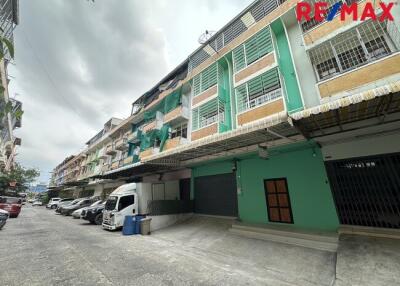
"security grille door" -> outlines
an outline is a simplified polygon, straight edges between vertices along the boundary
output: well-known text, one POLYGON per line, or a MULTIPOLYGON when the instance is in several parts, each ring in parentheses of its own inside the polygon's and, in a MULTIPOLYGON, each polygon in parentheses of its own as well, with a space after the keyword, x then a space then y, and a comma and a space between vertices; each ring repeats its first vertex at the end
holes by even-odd
POLYGON ((325 162, 339 218, 341 224, 391 228, 400 228, 400 153, 365 157, 325 162))
POLYGON ((235 175, 231 173, 232 174, 224 174, 199 177, 195 178, 195 188, 194 192, 195 210, 196 213, 212 215, 236 217, 238 213, 237 200, 237 194, 236 179, 235 175))
POLYGON ((289 195, 287 186, 287 182, 285 178, 278 179, 269 179, 264 181, 265 192, 266 196, 266 200, 268 211, 268 217, 270 222, 293 223, 292 211, 291 208, 289 195))

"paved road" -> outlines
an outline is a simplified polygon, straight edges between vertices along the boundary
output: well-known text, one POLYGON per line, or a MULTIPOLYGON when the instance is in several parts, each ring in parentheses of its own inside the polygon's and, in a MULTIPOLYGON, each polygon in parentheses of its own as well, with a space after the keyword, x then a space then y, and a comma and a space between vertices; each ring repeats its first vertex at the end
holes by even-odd
POLYGON ((83 221, 57 215, 52 211, 39 207, 35 208, 25 206, 19 218, 9 220, 0 234, 0 285, 132 285, 308 285, 331 285, 334 274, 335 254, 280 244, 241 238, 232 235, 227 231, 228 225, 219 224, 210 225, 201 221, 193 224, 184 225, 158 232, 150 236, 122 236, 120 232, 110 232, 102 230, 100 226, 90 225, 83 221))

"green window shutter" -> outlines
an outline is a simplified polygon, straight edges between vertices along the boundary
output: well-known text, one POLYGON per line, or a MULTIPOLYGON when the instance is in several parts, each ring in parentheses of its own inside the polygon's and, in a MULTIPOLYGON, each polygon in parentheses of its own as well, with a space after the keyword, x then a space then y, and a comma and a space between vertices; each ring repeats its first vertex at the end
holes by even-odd
POLYGON ((280 92, 269 94, 269 93, 280 88, 280 82, 278 68, 274 68, 259 76, 235 88, 235 94, 237 102, 237 112, 239 113, 247 110, 274 99, 280 96, 280 92), (265 95, 268 96, 261 97, 265 95))
POLYGON ((249 65, 270 52, 273 50, 273 45, 271 36, 270 29, 269 27, 266 27, 251 38, 247 41, 245 43, 245 51, 246 61, 247 65, 249 65))
POLYGON ((263 93, 265 94, 269 92, 277 89, 280 88, 280 83, 278 70, 279 69, 275 68, 271 70, 262 75, 263 89, 263 93))
POLYGON ((215 63, 204 70, 201 74, 201 92, 202 92, 213 86, 217 84, 218 77, 217 74, 217 64, 215 63))
POLYGON ((242 69, 246 67, 245 55, 244 50, 244 45, 240 45, 240 46, 234 49, 233 52, 233 58, 234 68, 234 72, 237 72, 242 69))
POLYGON ((247 84, 242 84, 235 89, 235 93, 237 101, 237 112, 239 112, 239 113, 246 110, 247 108, 248 97, 247 92, 247 84))
POLYGON ((259 76, 253 79, 248 82, 248 91, 250 100, 253 98, 260 96, 263 94, 263 87, 262 80, 262 76, 259 76))
POLYGON ((193 95, 195 96, 201 93, 201 74, 196 75, 193 79, 193 95))
POLYGON ((216 99, 211 100, 199 107, 199 128, 200 128, 213 124, 213 123, 218 121, 218 98, 214 98, 216 99))
POLYGON ((197 108, 192 110, 192 130, 196 130, 199 129, 199 119, 198 121, 199 117, 199 109, 197 108))

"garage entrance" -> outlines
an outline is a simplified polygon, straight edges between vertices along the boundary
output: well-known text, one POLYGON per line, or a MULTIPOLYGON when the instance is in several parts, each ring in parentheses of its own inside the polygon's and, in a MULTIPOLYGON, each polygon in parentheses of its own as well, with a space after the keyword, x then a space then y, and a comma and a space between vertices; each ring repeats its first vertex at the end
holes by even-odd
POLYGON ((333 161, 325 162, 339 218, 341 224, 391 228, 400 228, 400 153, 348 159, 333 161))
POLYGON ((196 177, 194 183, 194 198, 195 212, 197 213, 210 215, 225 216, 236 217, 238 213, 236 179, 235 174, 232 173, 228 174, 223 174, 208 176, 196 177))

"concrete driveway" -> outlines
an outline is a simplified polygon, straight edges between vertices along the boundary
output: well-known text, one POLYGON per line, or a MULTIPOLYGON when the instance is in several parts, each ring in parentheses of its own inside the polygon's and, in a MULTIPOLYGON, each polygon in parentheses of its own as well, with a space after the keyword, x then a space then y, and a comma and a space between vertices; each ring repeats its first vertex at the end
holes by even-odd
POLYGON ((299 247, 238 237, 227 231, 231 221, 198 217, 179 225, 153 233, 151 236, 122 236, 120 232, 109 232, 83 221, 57 215, 52 211, 40 207, 34 208, 28 206, 23 208, 21 215, 16 219, 11 219, 0 233, 0 277, 1 285, 298 285, 302 286, 313 285, 330 285, 334 281, 335 267, 335 254, 299 247))

